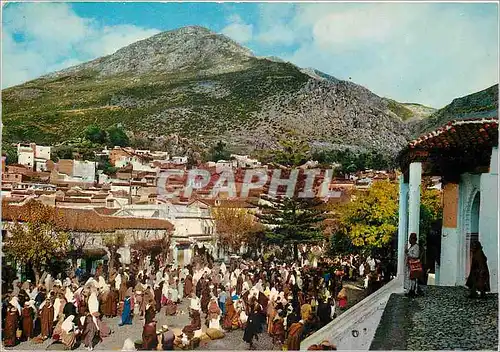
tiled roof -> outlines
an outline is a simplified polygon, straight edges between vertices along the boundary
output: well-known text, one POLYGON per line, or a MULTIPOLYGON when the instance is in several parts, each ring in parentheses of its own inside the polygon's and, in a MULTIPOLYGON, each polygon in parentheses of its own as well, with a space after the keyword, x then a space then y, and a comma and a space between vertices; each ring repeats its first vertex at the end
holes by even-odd
MULTIPOLYGON (((146 230, 155 229, 160 229, 173 231, 174 227, 173 224, 166 220, 157 219, 126 217, 121 217, 105 215, 101 214, 93 209, 57 208, 58 218, 58 225, 61 230, 70 231, 107 232, 123 229, 142 229, 146 230)), ((4 201, 2 203, 2 221, 10 221, 16 218, 22 220, 26 220, 26 215, 30 206, 30 201, 20 206, 4 201)))
POLYGON ((453 121, 433 131, 423 135, 409 143, 409 148, 412 149, 419 147, 420 148, 445 148, 450 146, 454 146, 462 144, 481 144, 492 139, 497 141, 498 137, 498 118, 483 118, 481 119, 473 119, 453 121))
POLYGON ((402 171, 406 173, 411 162, 425 162, 426 166, 424 171, 427 175, 442 176, 449 180, 453 180, 464 172, 477 172, 478 168, 485 168, 489 167, 492 147, 498 146, 498 117, 451 121, 445 125, 431 132, 427 133, 412 141, 402 150, 397 159, 402 171))

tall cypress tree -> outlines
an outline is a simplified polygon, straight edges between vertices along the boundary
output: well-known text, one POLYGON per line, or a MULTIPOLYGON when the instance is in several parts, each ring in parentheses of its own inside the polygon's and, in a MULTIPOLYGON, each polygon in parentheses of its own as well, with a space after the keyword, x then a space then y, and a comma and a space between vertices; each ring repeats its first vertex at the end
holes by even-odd
POLYGON ((322 202, 320 199, 312 198, 295 198, 262 196, 262 199, 268 204, 260 204, 259 206, 262 210, 261 214, 256 215, 260 218, 262 223, 269 226, 269 230, 266 234, 266 242, 273 244, 284 245, 293 245, 294 253, 294 259, 298 260, 298 244, 316 242, 323 239, 321 224, 324 218, 325 211, 321 208, 322 202))

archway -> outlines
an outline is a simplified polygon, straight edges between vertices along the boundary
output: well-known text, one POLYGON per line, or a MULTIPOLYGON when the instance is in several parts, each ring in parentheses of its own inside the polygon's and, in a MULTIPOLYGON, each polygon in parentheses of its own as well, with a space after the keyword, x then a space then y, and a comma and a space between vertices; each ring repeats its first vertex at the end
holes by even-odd
POLYGON ((465 280, 468 276, 470 271, 471 259, 471 252, 470 250, 472 242, 479 240, 479 224, 480 202, 480 194, 478 190, 475 195, 470 209, 469 226, 466 241, 466 249, 465 258, 466 256, 465 280))

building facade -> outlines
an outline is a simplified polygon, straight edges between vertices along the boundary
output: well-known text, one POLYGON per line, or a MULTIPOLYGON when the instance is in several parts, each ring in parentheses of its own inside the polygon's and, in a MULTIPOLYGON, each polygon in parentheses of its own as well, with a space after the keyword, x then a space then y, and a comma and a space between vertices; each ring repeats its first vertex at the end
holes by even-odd
POLYGON ((440 260, 436 267, 436 285, 449 286, 461 286, 465 285, 471 267, 471 243, 478 239, 488 260, 491 291, 498 292, 498 166, 498 118, 493 118, 464 120, 452 122, 413 141, 400 155, 400 162, 404 175, 400 177, 399 243, 398 272, 404 267, 404 247, 408 242, 408 235, 413 232, 419 234, 420 208, 420 194, 422 175, 440 176, 443 190, 443 224, 441 234, 440 260))

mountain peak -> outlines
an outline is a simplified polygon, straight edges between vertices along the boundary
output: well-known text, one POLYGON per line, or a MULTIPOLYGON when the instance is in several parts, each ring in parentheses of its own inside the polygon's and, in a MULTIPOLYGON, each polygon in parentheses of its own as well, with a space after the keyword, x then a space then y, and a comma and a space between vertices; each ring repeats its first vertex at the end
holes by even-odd
POLYGON ((137 75, 152 72, 176 72, 180 70, 195 69, 199 71, 208 71, 212 73, 229 72, 240 69, 249 59, 255 57, 251 51, 224 35, 216 33, 204 27, 198 26, 188 26, 177 29, 162 32, 131 44, 118 50, 114 53, 83 64, 69 68, 48 76, 51 77, 71 74, 86 70, 94 71, 100 76, 108 76, 126 73, 137 75))

